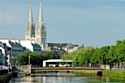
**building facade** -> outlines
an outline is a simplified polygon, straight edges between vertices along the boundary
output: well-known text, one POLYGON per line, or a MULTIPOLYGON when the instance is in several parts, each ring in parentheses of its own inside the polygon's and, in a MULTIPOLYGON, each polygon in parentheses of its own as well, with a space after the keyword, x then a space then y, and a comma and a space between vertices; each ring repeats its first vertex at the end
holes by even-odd
POLYGON ((42 53, 41 48, 41 46, 33 41, 27 40, 21 40, 20 43, 23 47, 25 47, 27 51, 32 52, 36 52, 40 54, 42 53))
POLYGON ((5 52, 3 52, 3 53, 5 57, 5 64, 7 65, 11 64, 13 59, 18 55, 24 52, 25 51, 23 46, 21 46, 20 41, 20 40, 15 39, 9 40, 11 39, 0 39, 0 42, 3 43, 3 47, 1 43, 1 46, 0 47, 4 48, 5 52))
POLYGON ((69 52, 67 53, 72 52, 77 49, 78 49, 78 45, 75 45, 71 43, 47 43, 46 46, 46 50, 48 51, 61 52, 69 52))
POLYGON ((23 53, 24 51, 35 52, 39 53, 40 55, 42 53, 41 48, 41 46, 33 41, 27 40, 22 40, 14 39, 10 39, 2 38, 4 39, 0 39, 0 65, 9 65, 13 64, 13 59, 18 56, 18 55, 23 53))
POLYGON ((7 65, 11 63, 11 62, 10 55, 11 57, 9 50, 9 49, 6 44, 7 43, 4 43, 0 42, 0 65, 7 65))
POLYGON ((43 21, 42 8, 41 3, 40 5, 39 18, 37 23, 35 24, 33 21, 32 6, 33 5, 30 5, 29 18, 29 20, 26 26, 25 39, 26 40, 35 41, 35 43, 39 44, 42 48, 42 50, 45 50, 46 42, 47 37, 46 39, 46 32, 47 34, 45 25, 43 21))
POLYGON ((5 57, 5 49, 1 47, 0 48, 0 65, 4 65, 6 60, 5 57))

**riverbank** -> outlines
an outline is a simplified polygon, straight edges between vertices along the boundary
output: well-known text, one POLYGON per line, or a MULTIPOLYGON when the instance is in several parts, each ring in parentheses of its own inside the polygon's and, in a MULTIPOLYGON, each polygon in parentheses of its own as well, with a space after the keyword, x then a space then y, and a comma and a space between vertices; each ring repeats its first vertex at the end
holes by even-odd
POLYGON ((74 73, 78 76, 97 76, 97 72, 85 71, 71 71, 71 73, 74 73))
POLYGON ((72 71, 72 73, 74 73, 78 76, 86 76, 95 77, 100 79, 104 81, 105 82, 109 82, 113 81, 118 82, 116 81, 120 82, 118 81, 124 81, 125 83, 125 68, 124 70, 122 69, 119 69, 115 70, 106 70, 102 71, 102 76, 98 75, 98 72, 90 72, 86 71, 88 72, 83 71, 85 72, 81 71, 72 71))
POLYGON ((0 77, 0 83, 6 83, 10 81, 8 80, 10 80, 12 76, 12 72, 5 74, 1 76, 0 77))
POLYGON ((116 77, 125 78, 125 69, 119 69, 115 70, 107 70, 103 71, 103 76, 114 77, 116 77))

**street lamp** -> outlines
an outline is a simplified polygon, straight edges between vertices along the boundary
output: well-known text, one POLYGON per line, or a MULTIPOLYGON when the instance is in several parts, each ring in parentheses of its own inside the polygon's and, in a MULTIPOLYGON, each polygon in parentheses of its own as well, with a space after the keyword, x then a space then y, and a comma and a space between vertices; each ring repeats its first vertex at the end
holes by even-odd
POLYGON ((30 54, 29 52, 28 59, 28 63, 30 66, 30 54))

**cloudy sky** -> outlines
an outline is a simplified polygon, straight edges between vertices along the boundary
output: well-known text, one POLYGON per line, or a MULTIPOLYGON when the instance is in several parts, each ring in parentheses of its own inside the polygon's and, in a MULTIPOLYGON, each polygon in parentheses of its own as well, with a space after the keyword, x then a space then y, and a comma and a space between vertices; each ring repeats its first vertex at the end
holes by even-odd
POLYGON ((38 21, 39 11, 40 2, 42 2, 43 18, 45 25, 46 23, 47 31, 47 42, 56 43, 71 43, 81 45, 84 43, 85 46, 90 46, 99 47, 109 45, 113 45, 115 44, 117 40, 121 40, 125 39, 125 0, 0 0, 0 38, 9 38, 24 39, 25 37, 25 30, 29 15, 29 9, 30 3, 32 3, 33 13, 33 20, 35 24, 38 21))

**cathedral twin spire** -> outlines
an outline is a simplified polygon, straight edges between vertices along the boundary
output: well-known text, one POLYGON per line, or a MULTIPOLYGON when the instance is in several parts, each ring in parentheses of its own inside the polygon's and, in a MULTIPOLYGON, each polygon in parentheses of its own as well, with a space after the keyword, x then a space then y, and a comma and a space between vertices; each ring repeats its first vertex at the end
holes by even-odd
MULTIPOLYGON (((29 22, 33 22, 33 18, 32 9, 32 4, 30 4, 30 8, 29 15, 29 22)), ((37 22, 42 22, 43 21, 42 12, 42 6, 40 2, 40 6, 39 17, 39 21, 37 22)))
POLYGON ((43 21, 42 14, 42 7, 40 2, 40 6, 39 17, 39 22, 42 22, 43 21))
POLYGON ((25 40, 29 40, 34 41, 38 44, 42 46, 44 48, 46 45, 46 28, 44 23, 43 22, 42 10, 42 6, 40 2, 40 6, 39 15, 38 21, 35 25, 33 22, 32 6, 30 3, 29 19, 28 22, 26 26, 25 40))
POLYGON ((29 18, 29 22, 33 22, 33 18, 32 11, 32 5, 30 3, 30 7, 29 18))

